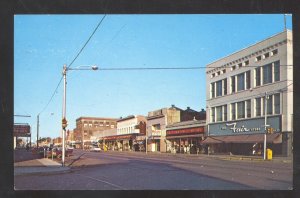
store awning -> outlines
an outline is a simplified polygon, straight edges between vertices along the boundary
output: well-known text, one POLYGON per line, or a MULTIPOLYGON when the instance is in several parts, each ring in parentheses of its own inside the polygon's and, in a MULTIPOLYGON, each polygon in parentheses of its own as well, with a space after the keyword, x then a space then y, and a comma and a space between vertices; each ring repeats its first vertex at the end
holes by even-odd
MULTIPOLYGON (((224 143, 263 143, 264 139, 264 134, 256 134, 252 135, 241 135, 223 136, 210 136, 206 138, 203 142, 203 144, 207 144, 224 143)), ((279 133, 276 133, 272 134, 267 134, 267 143, 274 143, 274 144, 283 142, 282 141, 282 135, 279 133)))

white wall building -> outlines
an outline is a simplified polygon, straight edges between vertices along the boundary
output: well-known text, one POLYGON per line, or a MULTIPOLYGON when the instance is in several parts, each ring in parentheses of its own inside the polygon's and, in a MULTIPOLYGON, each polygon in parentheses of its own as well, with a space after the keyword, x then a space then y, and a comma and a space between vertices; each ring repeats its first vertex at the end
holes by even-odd
MULTIPOLYGON (((274 133, 267 135, 267 147, 273 149, 273 155, 290 155, 292 151, 293 113, 293 46, 292 31, 287 30, 241 50, 207 65, 206 72, 207 90, 206 94, 207 98, 207 111, 208 137, 204 142, 211 146, 212 151, 219 152, 230 152, 238 154, 248 154, 252 153, 253 146, 257 147, 257 150, 261 149, 263 138, 265 132, 264 123, 265 114, 264 113, 265 96, 267 93, 267 123, 274 133)), ((258 150, 256 154, 260 154, 258 150)))

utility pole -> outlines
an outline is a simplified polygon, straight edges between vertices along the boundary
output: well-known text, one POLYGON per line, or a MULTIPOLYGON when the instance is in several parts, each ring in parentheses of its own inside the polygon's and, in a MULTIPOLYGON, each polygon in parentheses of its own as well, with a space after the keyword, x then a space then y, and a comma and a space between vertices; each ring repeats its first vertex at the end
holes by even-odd
POLYGON ((37 116, 37 149, 39 146, 39 141, 38 143, 39 139, 39 113, 37 116))
POLYGON ((286 14, 284 14, 284 31, 286 31, 286 14))
MULTIPOLYGON (((62 125, 64 125, 64 123, 66 120, 66 77, 67 67, 65 64, 63 67, 64 89, 63 96, 63 116, 62 114, 63 120, 62 118, 63 122, 62 125)), ((64 166, 65 160, 65 140, 66 126, 62 126, 62 166, 64 166)))
POLYGON ((264 137, 264 160, 266 160, 266 142, 267 128, 268 124, 267 126, 267 101, 269 97, 266 91, 265 93, 265 97, 264 99, 265 103, 264 101, 265 107, 264 105, 264 110, 265 116, 264 114, 265 118, 264 123, 265 128, 264 137))

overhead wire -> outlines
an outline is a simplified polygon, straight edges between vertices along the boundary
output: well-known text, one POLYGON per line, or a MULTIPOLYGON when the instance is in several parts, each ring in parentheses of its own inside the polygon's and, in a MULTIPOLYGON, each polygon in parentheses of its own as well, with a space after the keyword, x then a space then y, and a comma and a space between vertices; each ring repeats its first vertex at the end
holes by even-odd
MULTIPOLYGON (((97 25, 96 27, 88 39, 80 50, 75 57, 71 62, 67 68, 70 68, 71 64, 72 65, 82 52, 89 42, 98 29, 102 23, 104 19, 106 16, 106 14, 104 14, 104 15, 97 25)), ((38 115, 40 115, 48 106, 52 100, 60 85, 62 81, 63 77, 62 75, 61 77, 58 84, 57 84, 56 88, 51 96, 50 100, 48 102, 42 110, 43 111, 40 111, 38 115)))

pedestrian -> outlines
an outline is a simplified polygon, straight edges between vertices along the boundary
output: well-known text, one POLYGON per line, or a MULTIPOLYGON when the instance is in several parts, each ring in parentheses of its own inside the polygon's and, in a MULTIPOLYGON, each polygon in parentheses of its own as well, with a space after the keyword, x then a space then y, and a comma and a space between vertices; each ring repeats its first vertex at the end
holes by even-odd
POLYGON ((26 147, 26 151, 29 151, 29 145, 27 143, 26 147))

